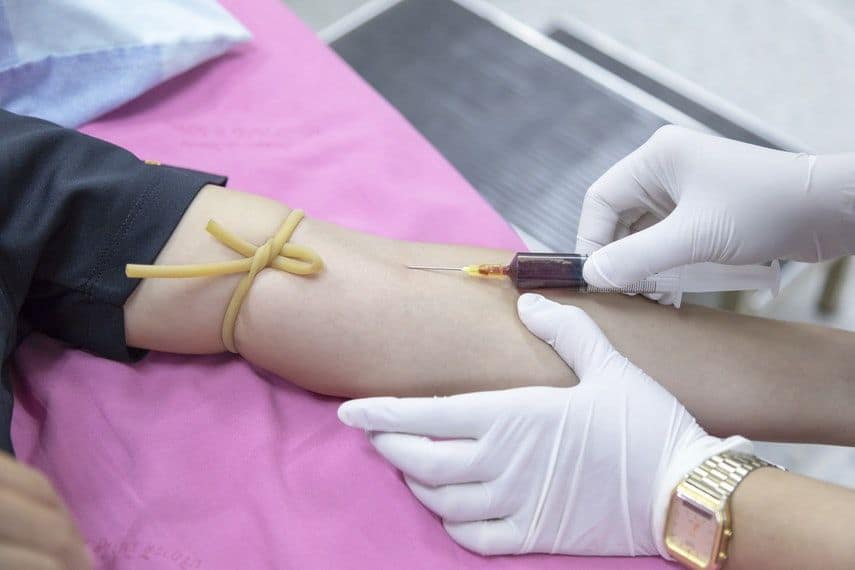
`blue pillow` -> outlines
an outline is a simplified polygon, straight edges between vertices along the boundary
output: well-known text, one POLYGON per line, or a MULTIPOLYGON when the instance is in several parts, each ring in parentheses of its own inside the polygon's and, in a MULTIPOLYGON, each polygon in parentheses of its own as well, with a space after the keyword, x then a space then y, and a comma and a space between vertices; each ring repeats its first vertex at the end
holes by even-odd
POLYGON ((0 0, 0 107, 16 113, 41 117, 66 126, 77 126, 126 102, 154 86, 228 50, 236 43, 249 39, 250 33, 214 0, 135 0, 131 2, 107 0, 58 0, 47 2, 28 0, 0 0))

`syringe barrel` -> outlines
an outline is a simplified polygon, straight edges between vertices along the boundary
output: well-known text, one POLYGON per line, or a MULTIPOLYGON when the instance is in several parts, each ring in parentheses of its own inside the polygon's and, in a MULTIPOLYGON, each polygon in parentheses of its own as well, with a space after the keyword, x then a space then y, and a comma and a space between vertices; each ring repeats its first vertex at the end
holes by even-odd
POLYGON ((587 285, 583 277, 583 267, 589 256, 575 253, 534 253, 522 252, 515 255, 508 267, 507 275, 518 289, 560 288, 583 293, 671 293, 676 300, 675 305, 679 307, 679 298, 686 292, 726 291, 765 288, 777 289, 780 279, 780 268, 776 261, 772 266, 724 266, 711 263, 702 263, 678 267, 618 288, 601 288, 587 285))
MULTIPOLYGON (((515 255, 508 267, 508 276, 517 288, 522 290, 548 288, 561 288, 582 293, 618 293, 622 292, 637 293, 654 293, 660 291, 660 286, 652 279, 643 280, 620 288, 598 288, 589 286, 583 278, 583 266, 589 256, 575 253, 534 253, 522 252, 515 255)), ((661 290, 667 290, 666 286, 661 290)))
POLYGON ((522 252, 515 255, 509 266, 508 276, 518 289, 563 288, 582 292, 587 289, 587 285, 583 278, 582 269, 588 256, 581 254, 569 254, 535 253, 522 252))

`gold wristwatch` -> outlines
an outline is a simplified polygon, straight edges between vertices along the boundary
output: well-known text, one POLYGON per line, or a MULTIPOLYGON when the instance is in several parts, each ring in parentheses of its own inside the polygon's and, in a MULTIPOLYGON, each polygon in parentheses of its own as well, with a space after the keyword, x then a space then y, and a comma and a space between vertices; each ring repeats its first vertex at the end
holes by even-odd
POLYGON ((754 470, 763 467, 780 467, 749 454, 728 452, 712 456, 690 472, 677 486, 672 495, 665 526, 665 546, 669 554, 688 568, 695 570, 717 570, 726 562, 729 542, 734 533, 730 508, 730 497, 742 480, 754 470))

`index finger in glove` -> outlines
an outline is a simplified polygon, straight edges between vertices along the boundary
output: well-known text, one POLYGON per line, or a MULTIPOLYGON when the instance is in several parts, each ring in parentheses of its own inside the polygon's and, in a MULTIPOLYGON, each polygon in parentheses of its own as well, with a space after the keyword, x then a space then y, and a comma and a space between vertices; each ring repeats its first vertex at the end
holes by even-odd
POLYGON ((346 425, 372 431, 396 432, 442 438, 478 438, 489 429, 490 422, 483 412, 485 401, 488 393, 471 393, 446 397, 426 398, 402 398, 384 397, 357 399, 346 402, 339 407, 338 417, 346 425))
POLYGON ((519 554, 523 536, 509 518, 500 519, 484 520, 470 522, 456 523, 449 521, 444 521, 444 527, 453 540, 465 548, 483 555, 519 554))
POLYGON ((667 165, 674 146, 682 136, 681 129, 668 124, 658 130, 640 147, 616 163, 591 185, 585 196, 579 221, 577 237, 577 252, 588 254, 627 234, 629 227, 643 217, 652 215, 661 220, 676 206, 666 187, 670 183, 667 165))
POLYGON ((528 293, 521 296, 518 301, 518 311, 521 320, 531 332, 552 346, 562 359, 575 371, 581 382, 585 382, 590 373, 599 368, 616 353, 611 344, 602 331, 585 312, 577 307, 556 303, 540 295, 528 293))
POLYGON ((425 437, 408 434, 379 432, 371 435, 371 442, 380 454, 405 474, 427 485, 434 486, 484 481, 490 479, 492 474, 488 471, 486 463, 478 461, 478 443, 472 440, 434 441, 425 437))

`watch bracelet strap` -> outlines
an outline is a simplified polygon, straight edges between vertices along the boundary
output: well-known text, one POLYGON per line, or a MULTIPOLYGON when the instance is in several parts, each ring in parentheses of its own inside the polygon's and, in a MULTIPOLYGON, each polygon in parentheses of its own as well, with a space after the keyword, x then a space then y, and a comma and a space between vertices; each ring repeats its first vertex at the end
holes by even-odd
POLYGON ((783 467, 759 458, 752 454, 746 453, 727 452, 710 457, 694 468, 683 480, 719 500, 724 501, 734 492, 736 488, 749 473, 761 467, 773 467, 784 471, 783 467))

